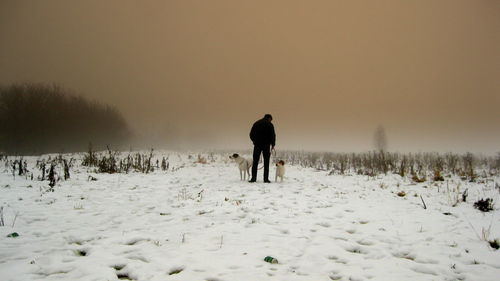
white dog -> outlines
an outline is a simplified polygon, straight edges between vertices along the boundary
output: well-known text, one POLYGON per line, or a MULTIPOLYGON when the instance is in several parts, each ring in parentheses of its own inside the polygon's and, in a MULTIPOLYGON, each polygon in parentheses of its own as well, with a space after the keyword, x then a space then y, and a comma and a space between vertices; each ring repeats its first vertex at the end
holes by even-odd
POLYGON ((252 165, 252 161, 243 157, 242 157, 235 153, 235 154, 232 155, 228 157, 233 160, 237 163, 240 173, 240 179, 242 180, 246 180, 247 178, 247 174, 249 179, 250 177, 250 169, 252 165))
POLYGON ((279 180, 278 179, 278 177, 280 177, 280 181, 283 182, 283 180, 285 172, 285 162, 283 160, 279 160, 276 164, 276 172, 275 181, 279 180))

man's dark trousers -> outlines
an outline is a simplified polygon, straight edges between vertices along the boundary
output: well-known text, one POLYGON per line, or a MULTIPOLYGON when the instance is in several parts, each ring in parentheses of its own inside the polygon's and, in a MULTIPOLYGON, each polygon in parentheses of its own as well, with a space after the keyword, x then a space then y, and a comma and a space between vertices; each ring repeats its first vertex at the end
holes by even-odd
POLYGON ((255 145, 254 148, 253 154, 252 175, 251 181, 255 181, 257 177, 257 172, 259 159, 261 154, 262 153, 264 160, 264 181, 269 181, 269 173, 270 151, 270 145, 255 145))

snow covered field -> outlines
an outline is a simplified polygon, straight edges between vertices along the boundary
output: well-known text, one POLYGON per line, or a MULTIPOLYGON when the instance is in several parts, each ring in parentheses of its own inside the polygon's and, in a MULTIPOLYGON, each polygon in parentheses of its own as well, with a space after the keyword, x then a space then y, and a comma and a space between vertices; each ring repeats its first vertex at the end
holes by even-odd
MULTIPOLYGON (((492 240, 500 238, 499 191, 495 187, 498 178, 481 183, 470 183, 454 177, 438 183, 427 182, 416 184, 397 175, 374 177, 329 175, 325 171, 288 166, 284 183, 262 184, 262 169, 259 173, 259 182, 252 184, 240 181, 237 167, 221 154, 207 164, 196 163, 185 154, 171 153, 169 171, 156 170, 152 173, 98 174, 91 169, 80 166, 81 160, 71 171, 71 179, 57 182, 54 192, 44 192, 48 187, 48 183, 14 176, 8 169, 0 173, 0 198, 5 226, 0 227, 0 280, 205 280, 209 281, 262 280, 419 280, 452 280, 489 281, 500 280, 500 250, 494 250, 482 237, 492 240), (473 203, 481 198, 494 198, 495 210, 485 213, 473 208, 473 203), (458 182, 462 191, 468 188, 469 199, 452 208, 458 182), (275 257, 280 263, 271 264, 264 261, 265 256, 275 257), (96 177, 98 181, 88 181, 89 174, 96 177), (6 237, 15 231, 20 237, 6 237), (398 196, 399 191, 404 191, 406 196, 398 196), (420 195, 428 206, 425 210, 420 195)), ((29 168, 33 167, 38 157, 28 157, 29 168)), ((274 166, 270 173, 274 179, 274 166)))

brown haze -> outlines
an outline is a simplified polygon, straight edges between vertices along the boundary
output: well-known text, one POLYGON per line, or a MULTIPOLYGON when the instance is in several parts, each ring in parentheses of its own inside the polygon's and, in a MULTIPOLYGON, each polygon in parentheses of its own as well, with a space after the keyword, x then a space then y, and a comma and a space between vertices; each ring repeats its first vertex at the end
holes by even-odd
POLYGON ((356 1, 127 1, 123 0, 73 1, 38 1, 0 0, 0 83, 26 82, 55 82, 86 96, 118 107, 138 134, 148 138, 149 145, 191 148, 249 148, 248 132, 253 121, 268 113, 273 114, 277 133, 277 148, 342 151, 360 151, 373 149, 373 133, 378 125, 385 126, 389 150, 477 151, 489 153, 500 151, 500 0, 356 1))

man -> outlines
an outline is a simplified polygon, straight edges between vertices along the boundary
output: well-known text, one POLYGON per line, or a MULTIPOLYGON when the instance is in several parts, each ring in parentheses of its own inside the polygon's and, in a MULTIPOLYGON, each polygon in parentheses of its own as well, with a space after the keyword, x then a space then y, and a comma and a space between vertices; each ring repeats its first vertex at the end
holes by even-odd
POLYGON ((264 183, 270 183, 269 178, 269 166, 271 150, 275 148, 275 132, 273 124, 271 122, 273 117, 269 114, 266 114, 263 119, 256 121, 253 125, 250 132, 250 138, 254 145, 253 157, 252 174, 252 179, 248 182, 256 182, 257 174, 257 168, 259 160, 261 153, 262 153, 264 161, 264 183))

